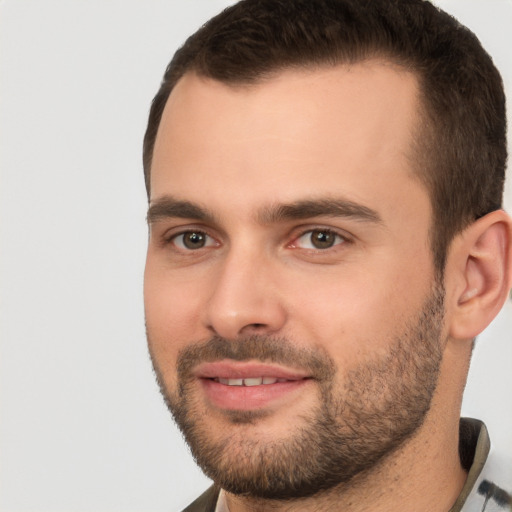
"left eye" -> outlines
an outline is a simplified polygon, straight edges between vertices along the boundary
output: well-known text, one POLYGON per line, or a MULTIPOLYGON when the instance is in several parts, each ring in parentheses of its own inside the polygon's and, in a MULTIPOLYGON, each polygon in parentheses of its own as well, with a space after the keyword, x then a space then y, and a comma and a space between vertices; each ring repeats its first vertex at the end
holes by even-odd
POLYGON ((188 250, 192 250, 203 249, 201 248, 217 245, 214 239, 203 232, 199 231, 190 231, 188 232, 182 233, 173 237, 172 241, 179 249, 188 250))
POLYGON ((300 248, 317 250, 328 249, 346 241, 342 236, 333 231, 326 229, 317 229, 308 231, 300 236, 293 245, 300 248))

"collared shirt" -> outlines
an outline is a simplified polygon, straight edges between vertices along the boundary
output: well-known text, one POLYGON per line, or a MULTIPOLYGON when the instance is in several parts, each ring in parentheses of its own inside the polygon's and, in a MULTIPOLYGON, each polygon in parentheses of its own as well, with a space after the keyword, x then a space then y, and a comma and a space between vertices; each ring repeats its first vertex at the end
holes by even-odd
POLYGON ((512 511, 512 468, 510 462, 502 459, 500 453, 491 451, 491 444, 486 426, 478 420, 463 418, 460 424, 460 447, 461 461, 468 473, 467 479, 459 496, 450 512, 499 512, 512 511))
POLYGON ((215 510, 215 512, 229 512, 229 508, 228 508, 226 499, 225 494, 225 493, 222 489, 219 493, 219 498, 218 496, 217 504, 215 510))
MULTIPOLYGON (((512 468, 509 461, 503 461, 498 454, 491 452, 489 435, 486 426, 477 419, 462 418, 460 424, 460 451, 461 463, 468 472, 467 478, 459 497, 449 512, 512 512, 512 468)), ((221 490, 216 503, 215 512, 229 512, 224 491, 221 490)))

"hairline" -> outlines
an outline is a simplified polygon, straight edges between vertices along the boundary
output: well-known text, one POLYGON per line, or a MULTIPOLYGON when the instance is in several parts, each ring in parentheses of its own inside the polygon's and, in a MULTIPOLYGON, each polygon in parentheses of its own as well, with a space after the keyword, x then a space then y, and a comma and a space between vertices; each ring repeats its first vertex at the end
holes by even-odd
MULTIPOLYGON (((421 124, 421 119, 429 115, 429 109, 427 105, 427 96, 423 85, 424 79, 419 70, 399 56, 387 51, 378 48, 356 58, 341 59, 336 62, 330 62, 326 59, 320 62, 308 61, 298 64, 291 63, 270 67, 264 72, 235 78, 221 78, 213 76, 194 61, 188 66, 170 86, 158 117, 158 123, 155 127, 154 135, 151 139, 150 153, 144 156, 144 170, 148 200, 150 199, 151 170, 154 150, 164 112, 170 97, 175 88, 185 77, 193 75, 202 80, 213 81, 234 89, 239 89, 257 87, 289 71, 297 71, 312 72, 340 67, 348 67, 373 62, 392 67, 395 71, 408 73, 415 77, 418 88, 417 121, 416 125, 421 124)), ((417 130, 413 130, 414 146, 413 152, 416 153, 421 145, 422 134, 418 133, 416 138, 417 130)))

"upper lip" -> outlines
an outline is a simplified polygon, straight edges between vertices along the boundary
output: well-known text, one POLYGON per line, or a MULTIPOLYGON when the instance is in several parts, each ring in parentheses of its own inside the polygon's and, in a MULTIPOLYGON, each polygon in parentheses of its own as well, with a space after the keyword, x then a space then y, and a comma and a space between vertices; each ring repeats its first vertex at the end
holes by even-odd
POLYGON ((218 378, 229 379, 241 379, 259 377, 271 377, 279 379, 294 380, 300 380, 311 376, 304 371, 273 364, 254 362, 244 362, 225 360, 216 362, 202 363, 197 366, 193 372, 196 377, 210 379, 218 378))

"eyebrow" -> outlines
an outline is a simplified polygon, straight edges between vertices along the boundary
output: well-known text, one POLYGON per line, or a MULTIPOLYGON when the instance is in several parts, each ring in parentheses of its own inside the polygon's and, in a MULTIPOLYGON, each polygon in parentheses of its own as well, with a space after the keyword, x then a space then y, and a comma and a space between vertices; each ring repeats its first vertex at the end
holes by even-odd
MULTIPOLYGON (((292 220, 298 220, 316 217, 343 217, 352 219, 357 221, 381 224, 382 220, 378 212, 366 206, 344 199, 337 199, 326 198, 322 199, 315 199, 301 200, 289 203, 281 203, 267 206, 261 209, 257 217, 260 223, 269 224, 292 220)), ((147 215, 147 223, 151 224, 167 218, 185 218, 199 221, 214 222, 215 217, 209 210, 198 204, 185 200, 181 200, 168 196, 163 196, 150 205, 147 215)))
POLYGON ((315 217, 343 217, 370 223, 381 224, 382 220, 378 212, 366 206, 344 199, 334 199, 328 198, 322 199, 303 200, 285 204, 279 204, 264 208, 260 213, 259 218, 260 222, 265 223, 275 223, 280 221, 305 219, 315 217))
POLYGON ((147 221, 150 225, 166 218, 181 218, 192 219, 200 221, 207 221, 212 222, 214 218, 213 214, 205 208, 189 201, 176 199, 171 196, 165 196, 153 202, 150 206, 147 213, 147 221))

